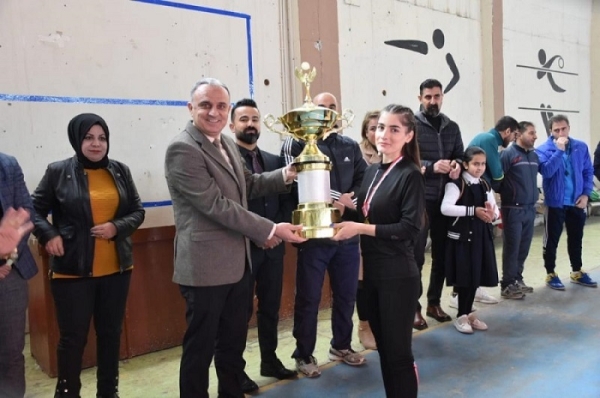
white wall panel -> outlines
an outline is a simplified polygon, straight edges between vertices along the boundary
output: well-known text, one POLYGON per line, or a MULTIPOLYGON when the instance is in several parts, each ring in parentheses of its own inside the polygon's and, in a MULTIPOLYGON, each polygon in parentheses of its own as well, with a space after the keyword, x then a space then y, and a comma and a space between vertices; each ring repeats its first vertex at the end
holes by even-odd
POLYGON ((590 37, 592 0, 563 1, 559 0, 540 0, 530 1, 504 0, 504 50, 505 106, 506 112, 519 120, 528 120, 536 124, 538 133, 537 146, 547 138, 543 114, 547 112, 562 113, 569 117, 571 124, 571 135, 588 143, 590 139, 590 37), (552 110, 546 111, 549 106, 552 110))
POLYGON ((421 82, 428 78, 436 78, 446 87, 454 76, 447 62, 447 56, 453 59, 460 75, 459 81, 445 96, 442 111, 459 124, 463 134, 463 139, 467 144, 472 137, 485 128, 482 124, 481 42, 479 1, 388 1, 364 0, 348 2, 339 0, 338 6, 340 33, 340 57, 343 106, 353 109, 358 115, 352 131, 346 133, 356 139, 360 138, 360 123, 366 111, 381 108, 390 103, 401 103, 418 110, 418 88, 421 82), (427 45, 427 54, 394 47, 383 43, 390 40, 415 40, 427 45), (442 46, 436 47, 433 42, 433 34, 436 29, 441 30, 445 39, 442 46))

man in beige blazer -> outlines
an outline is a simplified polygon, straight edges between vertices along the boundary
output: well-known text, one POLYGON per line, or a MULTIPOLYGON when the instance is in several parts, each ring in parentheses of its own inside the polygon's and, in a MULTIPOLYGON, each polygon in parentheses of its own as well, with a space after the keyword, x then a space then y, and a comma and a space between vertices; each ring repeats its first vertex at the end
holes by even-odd
POLYGON ((247 200, 270 193, 287 191, 286 183, 291 183, 296 176, 295 169, 288 167, 261 174, 251 174, 244 164, 234 141, 221 133, 227 124, 230 107, 229 89, 217 79, 205 78, 194 86, 188 106, 192 119, 181 133, 172 140, 167 149, 165 164, 165 174, 173 205, 176 231, 173 281, 178 284, 186 303, 186 320, 188 325, 183 342, 183 351, 180 369, 180 397, 185 398, 208 397, 209 366, 214 356, 219 385, 219 396, 244 398, 241 386, 245 363, 243 359, 247 330, 247 302, 251 268, 249 239, 265 248, 273 247, 282 241, 299 242, 305 241, 296 234, 302 227, 284 223, 276 224, 247 210, 247 200))

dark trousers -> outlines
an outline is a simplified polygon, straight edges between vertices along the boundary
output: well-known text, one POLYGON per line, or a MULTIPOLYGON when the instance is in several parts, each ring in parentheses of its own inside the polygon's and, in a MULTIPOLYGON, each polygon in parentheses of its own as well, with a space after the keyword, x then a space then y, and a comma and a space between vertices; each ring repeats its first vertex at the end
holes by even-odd
POLYGON ((415 362, 412 352, 413 321, 417 305, 419 290, 419 276, 405 278, 378 279, 372 280, 365 278, 364 285, 368 306, 369 322, 377 344, 386 396, 392 398, 408 398, 417 397, 418 385, 415 362))
POLYGON ((364 285, 363 280, 358 280, 358 287, 356 297, 356 308, 358 317, 360 321, 368 321, 368 306, 366 300, 366 296, 364 290, 364 285))
POLYGON ((333 337, 331 343, 332 347, 339 350, 350 348, 353 325, 352 319, 356 297, 359 265, 359 254, 358 243, 341 245, 324 245, 299 248, 298 253, 296 277, 296 294, 295 298, 293 334, 296 340, 296 349, 291 357, 298 358, 305 358, 313 354, 316 342, 318 311, 325 272, 328 271, 333 296, 332 315, 332 329, 333 337))
POLYGON ((565 206, 561 208, 548 207, 545 212, 545 226, 543 244, 543 251, 544 265, 548 273, 553 273, 556 266, 556 252, 564 223, 567 233, 567 248, 572 270, 577 271, 581 270, 582 266, 582 247, 583 231, 586 219, 586 215, 584 210, 573 206, 565 206))
MULTIPOLYGON (((425 249, 428 235, 430 235, 431 241, 431 269, 429 285, 427 293, 427 305, 440 305, 440 301, 445 279, 445 252, 447 229, 447 217, 442 214, 440 208, 442 202, 436 201, 426 201, 427 223, 420 231, 415 246, 415 251, 414 256, 421 274, 425 260, 425 249)), ((423 289, 421 281, 419 298, 422 294, 423 289)), ((418 309, 420 309, 420 304, 418 303, 418 309)))
POLYGON ((15 268, 5 278, 0 280, 0 398, 23 398, 25 391, 25 380, 24 357, 26 313, 28 302, 28 288, 27 281, 22 278, 15 268))
POLYGON ((186 314, 187 328, 183 341, 183 350, 180 368, 180 398, 208 398, 209 376, 209 367, 214 357, 215 368, 219 382, 218 389, 219 397, 244 398, 241 385, 245 363, 243 357, 248 327, 248 315, 247 306, 250 272, 247 267, 241 280, 232 284, 215 286, 197 287, 180 285, 180 291, 186 302, 186 314))
POLYGON ((516 208, 504 207, 501 208, 503 231, 502 276, 501 287, 504 288, 518 280, 522 282, 523 276, 524 264, 529 252, 532 240, 534 229, 534 224, 536 213, 535 206, 529 206, 516 208))
POLYGON ((93 317, 97 341, 97 394, 109 396, 118 390, 118 367, 120 347, 120 339, 131 275, 131 271, 106 276, 89 278, 56 278, 51 280, 50 285, 55 304, 57 320, 60 336, 57 351, 58 373, 57 391, 61 397, 78 397, 81 386, 80 378, 82 359, 92 317, 93 317))
POLYGON ((279 313, 282 293, 283 273, 283 256, 271 257, 264 255, 260 257, 262 261, 254 261, 258 259, 253 255, 252 270, 252 275, 250 279, 250 303, 248 320, 251 318, 253 310, 254 292, 258 301, 257 308, 257 320, 258 338, 262 362, 271 362, 277 359, 276 352, 278 344, 278 331, 279 313))

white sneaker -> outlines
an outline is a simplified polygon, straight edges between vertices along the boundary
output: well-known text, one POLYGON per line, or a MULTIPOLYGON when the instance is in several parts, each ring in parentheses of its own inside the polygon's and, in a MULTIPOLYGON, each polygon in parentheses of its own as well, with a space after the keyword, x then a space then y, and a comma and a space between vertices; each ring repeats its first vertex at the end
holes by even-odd
MULTIPOLYGON (((451 292, 450 297, 449 303, 449 307, 453 308, 458 309, 458 294, 456 294, 453 292, 451 292)), ((474 306, 472 306, 471 312, 474 312, 478 309, 474 306)))
POLYGON ((483 331, 488 330, 488 327, 486 323, 478 319, 476 315, 472 313, 468 315, 468 320, 472 329, 475 330, 483 331))
POLYGON ((466 334, 474 334, 473 329, 469 321, 469 319, 467 315, 462 315, 455 320, 454 323, 455 328, 460 332, 466 334))
POLYGON ((477 302, 480 302, 484 304, 496 304, 500 301, 496 298, 487 293, 487 291, 480 287, 476 290, 475 299, 473 299, 477 302))

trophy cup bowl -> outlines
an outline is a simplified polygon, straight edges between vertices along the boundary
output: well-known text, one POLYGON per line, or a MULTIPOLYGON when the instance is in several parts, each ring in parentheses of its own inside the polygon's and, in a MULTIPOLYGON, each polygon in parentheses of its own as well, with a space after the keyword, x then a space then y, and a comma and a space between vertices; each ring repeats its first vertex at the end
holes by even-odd
POLYGON ((303 229, 299 234, 305 238, 331 238, 337 233, 331 224, 341 222, 341 214, 339 210, 332 206, 330 187, 330 172, 332 165, 328 157, 323 154, 317 147, 317 141, 326 138, 330 134, 338 131, 350 125, 354 116, 353 112, 346 109, 341 117, 335 110, 314 105, 309 94, 309 86, 316 73, 315 67, 309 72, 310 66, 306 63, 302 63, 302 71, 296 67, 296 75, 304 84, 307 92, 303 106, 292 110, 277 118, 270 114, 265 116, 264 123, 271 131, 284 135, 291 136, 296 140, 305 142, 305 146, 302 152, 294 159, 293 163, 298 173, 298 207, 292 214, 292 223, 296 225, 303 225, 303 229), (283 129, 276 128, 276 124, 281 124, 283 129), (344 120, 346 124, 342 127, 344 120))

